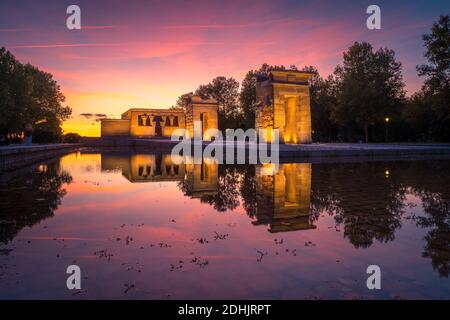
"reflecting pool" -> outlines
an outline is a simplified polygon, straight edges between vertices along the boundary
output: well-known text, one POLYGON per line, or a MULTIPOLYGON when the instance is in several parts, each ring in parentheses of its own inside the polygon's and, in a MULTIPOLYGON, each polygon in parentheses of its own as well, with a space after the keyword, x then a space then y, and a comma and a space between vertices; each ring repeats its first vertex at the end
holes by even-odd
POLYGON ((174 164, 169 155, 125 152, 93 152, 84 151, 66 155, 38 165, 0 176, 0 299, 34 298, 85 299, 105 298, 130 299, 350 299, 391 298, 450 299, 450 160, 441 160, 335 163, 285 163, 276 168, 270 165, 218 165, 205 160, 202 164, 174 164), (366 285, 368 265, 378 265, 381 269, 382 290, 369 290, 366 285), (68 265, 77 265, 82 269, 81 290, 67 290, 68 265))

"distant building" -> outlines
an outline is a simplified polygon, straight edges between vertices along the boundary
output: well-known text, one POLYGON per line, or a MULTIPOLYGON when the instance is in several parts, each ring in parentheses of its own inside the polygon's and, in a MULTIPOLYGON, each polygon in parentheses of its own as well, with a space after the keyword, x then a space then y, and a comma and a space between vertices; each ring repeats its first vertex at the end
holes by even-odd
MULTIPOLYGON (((257 77, 256 90, 257 99, 255 129, 279 129, 279 135, 280 143, 290 143, 295 144, 312 142, 311 129, 311 120, 310 97, 308 80, 315 74, 310 72, 298 71, 289 70, 289 71, 271 71, 268 76, 261 76, 257 77)), ((273 138, 268 131, 267 141, 271 142, 273 138)))
POLYGON ((101 119, 101 137, 108 137, 127 136, 139 138, 162 137, 171 137, 174 130, 179 128, 186 129, 193 138, 194 129, 194 121, 202 121, 202 134, 204 140, 211 140, 206 131, 209 129, 218 129, 218 106, 216 101, 212 99, 203 99, 198 96, 192 95, 186 110, 172 109, 160 109, 132 108, 122 114, 121 119, 101 119))

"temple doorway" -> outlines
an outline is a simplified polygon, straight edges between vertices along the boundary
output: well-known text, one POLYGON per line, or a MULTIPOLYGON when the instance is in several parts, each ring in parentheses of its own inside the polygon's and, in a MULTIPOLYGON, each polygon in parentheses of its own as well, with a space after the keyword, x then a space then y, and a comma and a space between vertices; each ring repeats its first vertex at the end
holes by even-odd
POLYGON ((285 106, 286 106, 285 112, 286 118, 286 122, 284 130, 284 133, 285 143, 292 143, 296 144, 297 142, 297 125, 296 116, 297 102, 295 97, 289 97, 286 102, 285 106))
POLYGON ((208 114, 206 113, 200 113, 200 120, 202 124, 202 129, 201 136, 204 140, 206 138, 205 135, 205 134, 208 129, 208 114))
POLYGON ((163 120, 161 116, 155 116, 153 120, 155 123, 155 136, 162 136, 162 128, 161 123, 163 120))

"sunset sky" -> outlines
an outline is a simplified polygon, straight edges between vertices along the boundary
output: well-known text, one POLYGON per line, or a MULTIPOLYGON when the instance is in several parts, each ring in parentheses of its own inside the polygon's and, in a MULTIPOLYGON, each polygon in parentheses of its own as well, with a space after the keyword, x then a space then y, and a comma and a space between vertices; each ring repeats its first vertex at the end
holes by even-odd
POLYGON ((79 115, 84 113, 105 114, 109 117, 119 117, 121 113, 131 107, 167 108, 174 104, 178 96, 190 91, 220 75, 231 77, 241 81, 247 71, 258 68, 263 62, 279 65, 316 66, 322 76, 327 76, 342 59, 342 52, 355 41, 369 41, 377 50, 380 46, 394 49, 403 66, 403 72, 409 94, 419 89, 422 82, 417 76, 415 66, 424 62, 421 35, 429 32, 433 22, 442 14, 450 13, 450 1, 271 1, 267 0, 143 1, 87 1, 75 0, 69 1, 1 0, 0 15, 0 46, 5 46, 22 62, 29 62, 54 75, 73 110, 72 118, 64 124, 64 130, 91 136, 99 136, 99 123, 93 118, 88 119, 79 115), (66 26, 66 7, 74 3, 81 7, 82 30, 68 30, 66 26), (366 7, 374 3, 381 7, 382 30, 368 30, 366 26, 366 7))

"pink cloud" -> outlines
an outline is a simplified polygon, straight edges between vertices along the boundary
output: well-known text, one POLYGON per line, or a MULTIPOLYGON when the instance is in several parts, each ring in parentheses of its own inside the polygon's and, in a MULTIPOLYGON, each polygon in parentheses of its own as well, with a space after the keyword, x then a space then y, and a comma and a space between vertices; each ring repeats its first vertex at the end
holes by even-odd
POLYGON ((7 28, 1 29, 0 27, 0 32, 8 33, 9 32, 23 32, 32 31, 35 29, 27 28, 7 28))
POLYGON ((40 44, 24 45, 20 45, 12 46, 9 48, 16 49, 37 49, 56 48, 64 48, 85 47, 106 47, 115 46, 119 46, 122 44, 108 43, 70 43, 66 44, 40 44))
POLYGON ((82 24, 81 29, 89 29, 87 30, 92 29, 114 29, 118 27, 111 25, 99 25, 93 26, 83 25, 82 24))

